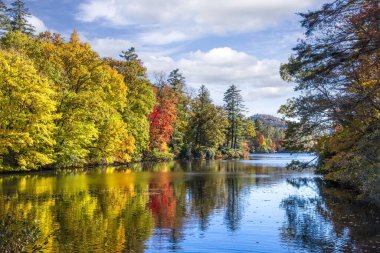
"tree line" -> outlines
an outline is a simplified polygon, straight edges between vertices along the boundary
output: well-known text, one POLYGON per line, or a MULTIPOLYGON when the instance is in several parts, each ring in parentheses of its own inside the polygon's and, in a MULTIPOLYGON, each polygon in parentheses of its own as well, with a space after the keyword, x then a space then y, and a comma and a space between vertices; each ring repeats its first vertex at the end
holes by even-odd
POLYGON ((8 7, 0 0, 0 170, 29 170, 44 167, 64 167, 111 163, 122 163, 145 160, 166 160, 176 158, 235 158, 245 156, 251 149, 249 145, 256 136, 254 122, 244 115, 245 109, 240 90, 232 84, 225 93, 223 106, 217 106, 212 102, 208 89, 203 84, 195 95, 187 86, 185 78, 177 68, 168 75, 157 74, 154 82, 148 79, 145 67, 133 47, 120 53, 120 59, 108 58, 101 58, 88 43, 81 42, 77 32, 73 32, 69 40, 65 40, 60 34, 47 32, 35 35, 33 27, 27 21, 31 14, 22 1, 17 0, 8 7))
POLYGON ((268 153, 279 152, 284 152, 285 149, 283 145, 283 141, 285 136, 285 132, 287 128, 287 125, 285 121, 279 118, 270 115, 260 114, 256 114, 251 117, 251 120, 255 123, 256 134, 255 138, 251 139, 250 147, 252 152, 268 153))

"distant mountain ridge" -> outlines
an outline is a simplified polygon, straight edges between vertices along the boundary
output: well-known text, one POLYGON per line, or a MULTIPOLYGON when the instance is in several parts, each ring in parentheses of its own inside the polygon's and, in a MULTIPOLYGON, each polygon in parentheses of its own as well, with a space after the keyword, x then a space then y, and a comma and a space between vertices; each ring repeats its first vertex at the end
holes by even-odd
POLYGON ((286 129, 287 127, 287 125, 285 121, 280 118, 271 115, 265 114, 256 114, 250 117, 254 121, 261 121, 264 125, 268 125, 272 127, 277 128, 286 129))

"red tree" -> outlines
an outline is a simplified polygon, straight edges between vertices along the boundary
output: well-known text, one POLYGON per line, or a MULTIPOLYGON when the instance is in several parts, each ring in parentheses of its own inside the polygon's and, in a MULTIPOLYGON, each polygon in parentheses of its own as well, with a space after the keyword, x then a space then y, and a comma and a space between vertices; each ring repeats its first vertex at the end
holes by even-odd
POLYGON ((177 99, 173 91, 167 86, 163 86, 156 90, 156 94, 157 102, 152 112, 149 117, 150 121, 150 149, 157 149, 162 152, 166 152, 168 148, 168 144, 170 141, 174 131, 174 126, 176 122, 177 118, 177 113, 176 109, 177 105, 177 99))

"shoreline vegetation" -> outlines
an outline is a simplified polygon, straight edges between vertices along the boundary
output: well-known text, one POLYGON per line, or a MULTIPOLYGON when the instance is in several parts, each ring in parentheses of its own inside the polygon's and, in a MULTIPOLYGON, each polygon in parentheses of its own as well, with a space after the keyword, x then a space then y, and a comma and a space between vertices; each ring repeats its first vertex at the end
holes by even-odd
POLYGON ((197 92, 189 88, 183 75, 177 68, 168 74, 156 73, 152 82, 148 77, 146 68, 133 47, 121 53, 119 59, 100 57, 89 44, 81 41, 75 30, 67 41, 60 34, 47 32, 35 34, 34 29, 27 21, 31 15, 22 0, 18 0, 7 6, 0 0, 0 109, 0 171, 22 171, 37 170, 41 168, 57 168, 76 167, 106 164, 126 164, 138 161, 166 161, 174 159, 222 159, 244 158, 250 151, 273 152, 281 149, 281 141, 285 133, 244 115, 246 109, 238 86, 232 85, 224 92, 224 106, 216 106, 211 99, 208 89, 203 84, 197 92))
MULTIPOLYGON (((316 167, 318 173, 322 174, 325 180, 331 181, 354 188, 359 192, 358 197, 369 200, 380 205, 380 11, 379 0, 338 0, 324 5, 321 9, 300 14, 302 19, 301 24, 306 29, 305 38, 300 40, 288 62, 282 66, 280 72, 283 79, 296 84, 295 90, 299 92, 300 96, 289 100, 279 111, 287 117, 298 121, 289 122, 284 145, 290 150, 298 150, 315 152, 319 157, 319 162, 316 167)), ((298 163, 298 168, 307 167, 307 165, 298 163)))
MULTIPOLYGON (((300 96, 291 99, 278 110, 288 121, 284 123, 265 115, 244 116, 246 110, 240 91, 236 85, 231 85, 224 93, 224 106, 215 105, 205 84, 195 91, 186 85, 186 79, 178 68, 168 73, 156 73, 153 78, 148 78, 146 69, 133 47, 121 52, 119 59, 100 57, 89 44, 81 41, 75 30, 67 41, 60 34, 45 32, 35 35, 34 28, 26 21, 31 15, 23 1, 17 0, 8 6, 0 1, 0 171, 29 171, 47 167, 62 168, 101 164, 129 163, 142 160, 161 161, 176 159, 225 159, 242 158, 253 152, 265 153, 283 151, 316 153, 319 158, 315 168, 326 180, 352 187, 360 192, 358 197, 380 204, 380 10, 377 0, 338 0, 324 6, 319 10, 301 14, 301 24, 306 29, 305 38, 300 40, 288 62, 281 66, 280 74, 283 79, 296 84, 295 90, 300 96)), ((288 167, 295 169, 306 169, 311 165, 295 162, 288 167)))

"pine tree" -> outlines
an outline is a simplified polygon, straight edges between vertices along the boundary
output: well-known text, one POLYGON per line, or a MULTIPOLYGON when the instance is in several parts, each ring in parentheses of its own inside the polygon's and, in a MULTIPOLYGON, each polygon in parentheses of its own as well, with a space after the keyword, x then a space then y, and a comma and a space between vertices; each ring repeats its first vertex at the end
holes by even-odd
POLYGON ((0 0, 0 33, 5 31, 9 30, 10 21, 8 16, 7 13, 7 8, 4 2, 0 0))
POLYGON ((224 142, 225 131, 228 124, 225 114, 223 109, 212 104, 209 92, 203 84, 199 90, 199 91, 197 96, 193 102, 192 107, 189 126, 189 134, 190 142, 192 143, 198 154, 200 154, 202 150, 209 148, 216 149, 224 142))
POLYGON ((185 83, 185 78, 179 71, 179 69, 174 69, 176 70, 171 71, 169 75, 168 80, 167 80, 169 84, 175 92, 177 92, 181 93, 184 87, 185 83))
POLYGON ((136 48, 132 47, 126 51, 122 51, 122 52, 119 56, 125 60, 127 62, 134 62, 139 61, 138 59, 138 55, 136 54, 135 49, 136 48))
POLYGON ((211 101, 209 92, 206 87, 203 84, 200 89, 197 97, 195 102, 193 106, 193 114, 194 114, 191 120, 191 130, 194 134, 193 140, 195 145, 197 145, 204 146, 206 141, 205 140, 205 135, 203 126, 204 126, 206 120, 204 116, 205 110, 207 106, 211 104, 212 101, 211 101))
POLYGON ((28 8, 26 7, 24 2, 20 0, 17 0, 11 4, 12 7, 7 10, 8 14, 10 18, 10 30, 13 31, 19 31, 28 34, 33 34, 35 30, 35 28, 30 24, 28 22, 27 18, 31 17, 31 13, 30 13, 28 8))
POLYGON ((227 117, 230 125, 228 129, 226 139, 226 143, 227 147, 234 149, 239 148, 239 140, 241 136, 241 129, 243 117, 242 113, 246 109, 243 103, 243 99, 240 93, 241 91, 235 85, 231 85, 225 93, 224 96, 224 100, 225 104, 224 108, 226 111, 228 116, 227 117))
POLYGON ((184 143, 184 137, 187 127, 189 119, 188 115, 188 111, 190 100, 190 98, 186 95, 184 91, 185 87, 185 77, 179 71, 179 69, 175 69, 170 73, 168 77, 167 82, 169 86, 173 90, 177 100, 176 108, 177 112, 177 120, 175 126, 173 135, 170 144, 171 149, 175 155, 178 155, 184 143))

